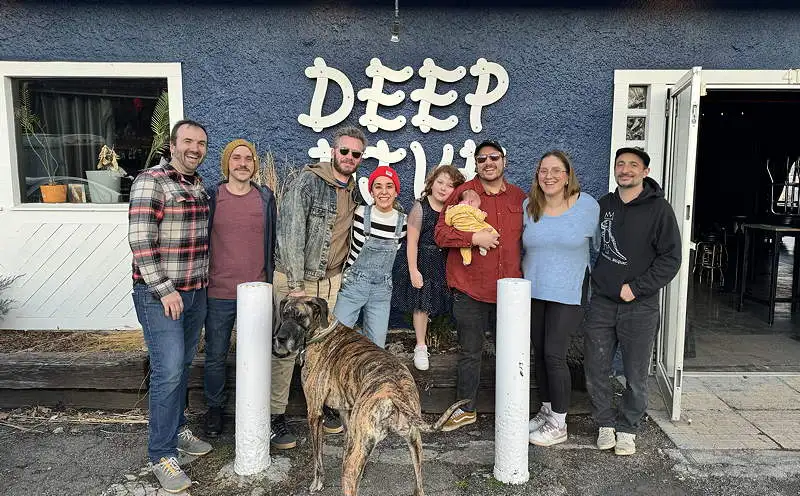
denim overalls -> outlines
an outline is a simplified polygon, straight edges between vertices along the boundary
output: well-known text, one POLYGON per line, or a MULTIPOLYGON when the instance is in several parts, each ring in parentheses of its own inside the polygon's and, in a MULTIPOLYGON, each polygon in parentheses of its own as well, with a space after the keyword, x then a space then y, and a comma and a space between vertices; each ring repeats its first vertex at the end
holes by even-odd
POLYGON ((384 348, 387 335, 392 291, 392 269, 406 215, 398 212, 399 217, 394 235, 396 239, 383 239, 371 236, 371 205, 366 205, 364 217, 364 230, 365 242, 354 264, 343 271, 341 290, 338 295, 334 310, 335 317, 343 324, 352 328, 356 324, 359 314, 363 308, 363 334, 380 347, 384 348))

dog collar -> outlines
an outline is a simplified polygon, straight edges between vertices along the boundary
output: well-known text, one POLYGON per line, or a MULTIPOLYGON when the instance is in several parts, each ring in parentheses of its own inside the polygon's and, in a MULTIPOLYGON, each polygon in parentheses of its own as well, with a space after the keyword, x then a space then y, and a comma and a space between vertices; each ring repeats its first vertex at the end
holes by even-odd
POLYGON ((329 326, 318 333, 311 339, 306 341, 307 345, 321 342, 325 339, 338 327, 339 323, 338 319, 335 319, 329 326))

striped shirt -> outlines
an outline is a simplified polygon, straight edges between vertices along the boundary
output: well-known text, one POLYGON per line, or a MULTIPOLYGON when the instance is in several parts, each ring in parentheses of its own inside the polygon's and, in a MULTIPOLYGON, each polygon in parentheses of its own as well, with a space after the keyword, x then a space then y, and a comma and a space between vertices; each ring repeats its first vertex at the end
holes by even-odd
MULTIPOLYGON (((395 237, 395 232, 398 220, 400 216, 398 211, 394 209, 387 213, 380 212, 374 205, 370 212, 371 220, 371 236, 381 239, 397 239, 399 250, 400 245, 399 241, 406 236, 407 225, 404 217, 402 231, 398 239, 395 237)), ((354 264, 360 253, 365 242, 364 229, 364 222, 365 206, 358 206, 355 211, 353 221, 353 225, 350 251, 344 267, 346 268, 354 264)))
POLYGON ((129 242, 133 255, 132 267, 134 284, 144 281, 155 297, 161 298, 175 291, 187 291, 206 287, 208 283, 209 253, 208 225, 209 209, 208 198, 199 176, 183 176, 169 164, 144 170, 135 179, 131 188, 129 208, 129 242))

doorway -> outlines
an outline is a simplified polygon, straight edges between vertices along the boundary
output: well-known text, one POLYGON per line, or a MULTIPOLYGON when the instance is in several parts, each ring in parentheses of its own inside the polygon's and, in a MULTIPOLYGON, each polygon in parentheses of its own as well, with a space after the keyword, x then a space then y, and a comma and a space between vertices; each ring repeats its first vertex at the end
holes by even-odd
MULTIPOLYGON (((768 306, 748 298, 737 312, 738 289, 742 282, 742 266, 744 257, 742 223, 787 225, 800 220, 774 213, 774 205, 783 191, 780 185, 793 182, 800 165, 800 146, 797 123, 800 118, 800 91, 765 89, 709 89, 700 100, 692 232, 693 250, 691 277, 688 290, 686 337, 684 349, 684 372, 800 372, 800 312, 792 312, 791 303, 776 303, 773 325, 768 324, 768 306), (709 245, 719 251, 718 260, 709 260, 709 245), (718 269, 703 266, 720 265, 718 269)), ((756 232, 751 234, 746 288, 753 298, 767 299, 770 289, 773 250, 778 250, 777 293, 779 298, 790 298, 794 271, 795 238, 784 235, 776 245, 772 237, 756 232)))

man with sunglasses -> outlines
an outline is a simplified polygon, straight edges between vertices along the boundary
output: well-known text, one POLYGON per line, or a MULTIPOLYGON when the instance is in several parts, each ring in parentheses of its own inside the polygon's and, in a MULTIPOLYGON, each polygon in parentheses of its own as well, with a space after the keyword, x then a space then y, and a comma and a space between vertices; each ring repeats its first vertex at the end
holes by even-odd
POLYGON ((469 403, 455 411, 447 421, 442 430, 449 431, 474 423, 476 419, 475 406, 479 382, 484 335, 488 331, 493 333, 496 319, 496 284, 500 278, 521 278, 521 237, 523 221, 522 203, 527 196, 520 188, 507 182, 504 177, 507 162, 504 149, 497 141, 487 140, 479 144, 475 152, 477 176, 454 190, 441 212, 435 231, 435 240, 440 247, 457 248, 486 249, 486 256, 473 256, 471 265, 466 266, 462 263, 460 250, 449 249, 446 268, 448 285, 453 289, 453 310, 461 348, 457 369, 457 399, 470 399, 469 403), (480 195, 481 207, 488 215, 484 219, 497 230, 487 229, 473 233, 460 231, 446 224, 445 213, 448 207, 457 203, 463 191, 472 189, 480 195))
MULTIPOLYGON (((280 201, 277 229, 276 266, 273 288, 276 305, 286 296, 316 296, 326 299, 332 314, 340 286, 342 269, 349 252, 352 221, 359 197, 353 175, 360 165, 368 141, 359 127, 345 126, 334 132, 331 161, 307 165, 292 183, 280 201)), ((272 357, 272 383, 271 400, 272 428, 271 443, 275 449, 288 449, 296 446, 297 438, 289 428, 285 415, 296 354, 292 354, 284 358, 272 357)), ((342 423, 334 411, 326 408, 323 426, 326 433, 338 433, 343 431, 342 423)))

